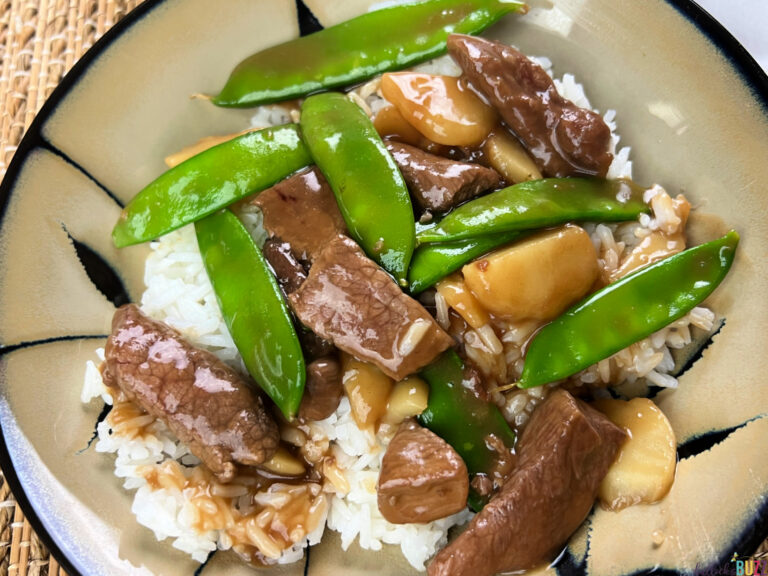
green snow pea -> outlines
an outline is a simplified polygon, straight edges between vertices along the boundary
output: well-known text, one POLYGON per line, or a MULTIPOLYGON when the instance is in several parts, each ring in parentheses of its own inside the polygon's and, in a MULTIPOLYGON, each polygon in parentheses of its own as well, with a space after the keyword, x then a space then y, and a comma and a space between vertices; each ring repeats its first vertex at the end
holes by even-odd
POLYGON ((412 294, 417 294, 430 287, 439 280, 452 273, 468 262, 498 247, 518 239, 526 233, 518 231, 508 232, 479 237, 446 242, 425 244, 417 247, 413 255, 408 275, 409 289, 412 294))
POLYGON ((430 387, 427 409, 419 416, 420 423, 431 430, 451 445, 463 459, 470 474, 484 473, 492 476, 500 455, 493 449, 488 441, 489 437, 495 437, 511 450, 515 443, 515 433, 509 426, 496 405, 479 399, 463 385, 463 362, 453 350, 448 350, 432 363, 422 370, 421 375, 428 383, 430 387))
POLYGON ((721 238, 684 251, 641 269, 596 292, 539 331, 532 340, 527 351, 523 370, 518 386, 528 388, 566 378, 593 364, 646 337, 683 316, 711 294, 729 272, 740 236, 733 230, 721 238))
POLYGON ((164 173, 135 196, 123 210, 112 233, 113 241, 118 248, 149 241, 208 215, 248 195, 265 189, 312 162, 301 140, 297 125, 291 124, 247 133, 204 151, 164 173))
POLYGON ((365 252, 404 285, 415 242, 415 223, 409 194, 398 168, 366 114, 343 94, 330 92, 310 96, 302 106, 301 127, 304 140, 315 162, 329 182, 351 235, 361 246, 365 252))
POLYGON ((404 68, 445 53, 447 36, 452 33, 474 34, 482 31, 507 13, 528 10, 524 3, 514 0, 429 0, 424 2, 393 6, 365 14, 307 36, 295 39, 259 52, 247 58, 235 67, 223 89, 212 101, 218 106, 245 107, 306 96, 312 92, 354 84, 390 70, 404 68))
POLYGON ((539 228, 556 225, 572 221, 621 221, 632 220, 650 209, 642 200, 643 189, 629 180, 606 180, 594 178, 551 178, 523 182, 500 190, 466 203, 450 213, 434 226, 420 232, 417 236, 418 243, 441 242, 475 237, 496 233, 539 228))
POLYGON ((249 373, 289 420, 297 413, 304 389, 306 374, 304 357, 291 317, 277 282, 260 250, 238 218, 230 210, 221 210, 195 223, 199 248, 224 319, 249 373))

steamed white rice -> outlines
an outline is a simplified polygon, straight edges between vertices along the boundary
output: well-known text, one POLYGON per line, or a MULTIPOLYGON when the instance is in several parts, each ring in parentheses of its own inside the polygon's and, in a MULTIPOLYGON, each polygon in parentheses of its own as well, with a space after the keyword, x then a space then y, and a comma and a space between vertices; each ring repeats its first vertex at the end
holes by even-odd
MULTIPOLYGON (((365 550, 380 550, 384 544, 399 546, 406 559, 416 570, 423 570, 427 560, 446 542, 449 528, 466 522, 472 515, 466 511, 426 525, 395 525, 384 520, 377 507, 376 488, 381 460, 393 431, 374 436, 358 429, 351 415, 349 403, 345 398, 335 413, 324 421, 310 424, 304 432, 294 432, 303 451, 330 445, 336 469, 327 473, 330 483, 326 526, 340 533, 344 550, 355 541, 365 550)), ((145 289, 140 305, 146 314, 179 330, 190 342, 209 350, 236 369, 246 371, 223 320, 200 257, 193 228, 189 225, 152 243, 145 269, 145 289)), ((132 510, 138 522, 152 530, 158 540, 170 539, 175 547, 201 562, 215 549, 228 549, 232 545, 223 531, 196 532, 184 493, 177 490, 152 489, 139 469, 175 460, 191 466, 197 462, 184 445, 172 437, 162 422, 153 421, 142 439, 123 437, 106 422, 99 423, 97 451, 115 454, 115 472, 127 490, 135 490, 132 510)), ((689 343, 691 325, 710 330, 714 316, 707 310, 697 309, 672 326, 585 371, 580 377, 583 383, 645 378, 660 386, 676 386, 676 381, 669 373, 673 366, 669 349, 689 343)), ((467 353, 477 362, 491 362, 503 366, 504 373, 513 374, 521 365, 520 345, 528 335, 527 327, 510 325, 500 339, 492 330, 480 330, 468 337, 467 353)), ((638 242, 637 227, 649 229, 660 222, 648 220, 626 225, 598 225, 587 228, 604 263, 615 264, 622 253, 638 242)), ((547 386, 527 391, 514 391, 496 397, 509 421, 521 427, 535 406, 546 396, 547 386)), ((609 110, 603 116, 614 134, 611 143, 614 158, 608 177, 631 177, 632 167, 628 147, 618 149, 619 138, 615 133, 615 113, 609 110)), ((297 111, 277 105, 261 107, 252 118, 252 125, 260 127, 298 120, 297 111)), ((85 403, 98 397, 108 404, 112 402, 94 362, 87 363, 82 399, 85 403)), ((371 115, 387 104, 379 93, 376 79, 349 94, 371 115)), ((591 107, 581 85, 568 74, 554 81, 562 95, 583 107, 591 107)), ((275 561, 292 562, 302 557, 304 546, 320 541, 326 521, 275 561)), ((447 56, 418 67, 423 72, 458 75, 458 67, 447 56)), ((258 242, 265 240, 259 212, 252 209, 241 215, 258 242)), ((449 310, 437 295, 437 320, 445 322, 449 310)), ((552 64, 544 57, 534 59, 550 73, 552 64)))

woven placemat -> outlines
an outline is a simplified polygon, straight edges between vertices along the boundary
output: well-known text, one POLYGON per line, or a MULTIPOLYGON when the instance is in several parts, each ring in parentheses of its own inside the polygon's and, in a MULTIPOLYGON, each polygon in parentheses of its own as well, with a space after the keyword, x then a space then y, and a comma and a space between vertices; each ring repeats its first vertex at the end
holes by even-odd
MULTIPOLYGON (((24 133, 46 99, 71 67, 94 42, 143 0, 0 0, 0 107, 0 178, 3 176, 24 133)), ((64 572, 37 537, 18 506, 0 469, 0 576, 65 576, 64 572)))
MULTIPOLYGON (((0 0, 0 102, 2 107, 0 121, 0 178, 2 178, 25 131, 44 102, 66 73, 83 53, 112 26, 144 0, 0 0)), ((16 503, 0 469, 0 576, 67 576, 64 571, 39 540, 16 503)), ((760 548, 761 555, 768 555, 768 540, 760 548)))

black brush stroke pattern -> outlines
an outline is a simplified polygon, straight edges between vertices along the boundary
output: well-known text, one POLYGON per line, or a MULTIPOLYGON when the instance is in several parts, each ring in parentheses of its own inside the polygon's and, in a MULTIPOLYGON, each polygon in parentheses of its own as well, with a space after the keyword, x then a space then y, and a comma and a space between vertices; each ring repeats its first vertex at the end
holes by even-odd
POLYGON ((47 140, 41 137, 40 147, 58 157, 71 166, 80 172, 90 180, 122 209, 124 208, 124 204, 117 196, 80 164, 74 160, 67 154, 47 140))
MULTIPOLYGON (((725 318, 721 318, 707 338, 699 342, 698 348, 692 352, 679 369, 671 375, 678 379, 689 370, 696 362, 702 358, 704 351, 712 345, 714 337, 722 330, 726 323, 725 318)), ((653 385, 649 385, 646 397, 653 400, 660 392, 668 388, 653 385)))
POLYGON ((691 355, 674 375, 676 378, 680 378, 685 373, 702 357, 704 352, 713 342, 714 337, 721 332, 726 323, 726 318, 720 319, 707 339, 703 341, 698 349, 691 354, 691 355))
POLYGON ((310 562, 310 554, 311 546, 309 545, 308 544, 305 550, 305 564, 303 574, 303 576, 308 576, 309 572, 310 562))
POLYGON ((696 436, 679 445, 677 450, 678 460, 687 459, 707 451, 726 440, 732 433, 746 426, 752 422, 767 416, 765 415, 759 415, 740 424, 723 429, 710 431, 696 436))
POLYGON ((302 0, 296 0, 297 13, 300 33, 301 36, 305 36, 321 30, 324 28, 310 10, 304 3, 302 0))
POLYGON ((103 407, 94 424, 94 428, 91 437, 88 441, 86 446, 80 450, 75 453, 79 455, 87 451, 91 446, 98 436, 98 425, 106 419, 112 408, 112 406, 105 403, 103 407))
POLYGON ((111 266, 96 252, 88 246, 75 238, 64 228, 75 249, 77 256, 83 267, 88 277, 96 288, 116 307, 129 303, 130 298, 121 279, 111 266))
POLYGON ((8 345, 0 345, 0 357, 15 351, 32 347, 42 345, 60 342, 83 340, 101 339, 105 340, 109 336, 105 334, 93 334, 91 335, 68 335, 28 341, 24 341, 16 344, 8 345))
MULTIPOLYGON (((559 558, 554 567, 558 576, 583 576, 587 574, 587 560, 590 554, 591 542, 592 521, 597 504, 595 504, 587 517, 581 525, 587 524, 586 546, 582 560, 578 561, 571 553, 569 542, 566 548, 559 558)), ((573 533, 569 538, 573 538, 573 533)))
POLYGON ((193 576, 200 576, 205 568, 214 556, 218 550, 214 550, 209 553, 209 554, 204 562, 197 568, 193 574, 193 576))

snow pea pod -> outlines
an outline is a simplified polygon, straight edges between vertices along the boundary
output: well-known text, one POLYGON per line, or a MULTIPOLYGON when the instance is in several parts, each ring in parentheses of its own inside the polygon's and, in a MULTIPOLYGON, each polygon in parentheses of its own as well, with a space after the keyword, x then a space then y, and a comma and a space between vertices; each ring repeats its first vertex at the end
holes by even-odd
POLYGON ((308 151, 301 140, 297 125, 289 124, 247 133, 204 151, 167 171, 137 194, 123 210, 112 233, 113 241, 118 248, 149 241, 189 223, 200 219, 250 194, 261 191, 311 163, 308 151))
POLYGON ((322 93, 307 98, 302 106, 301 127, 304 140, 315 162, 329 182, 351 235, 361 246, 367 254, 404 285, 415 242, 415 223, 409 194, 398 168, 366 114, 355 104, 341 93, 322 93))
POLYGON ((532 340, 527 350, 523 371, 517 386, 528 388, 559 380, 572 375, 589 366, 650 335, 685 315, 714 291, 728 273, 734 258, 740 236, 734 230, 721 238, 684 251, 641 269, 596 292, 539 331, 532 340))
POLYGON ((298 410, 304 389, 306 374, 305 363, 298 337, 278 284, 260 250, 238 218, 230 210, 221 210, 195 223, 196 235, 202 258, 226 324, 249 373, 289 420, 294 417, 298 410))
POLYGON ((464 378, 462 361, 454 350, 448 350, 435 361, 422 370, 421 375, 428 383, 430 387, 428 406, 419 417, 420 423, 431 430, 451 445, 463 459, 471 475, 481 473, 493 476, 499 462, 499 452, 493 448, 494 442, 488 440, 492 437, 499 440, 510 450, 514 447, 515 433, 509 426, 496 405, 478 398, 462 384, 464 378))
POLYGON ((550 178, 523 182, 492 193, 466 203, 449 214, 434 226, 419 233, 416 240, 420 243, 439 242, 469 238, 495 233, 538 228, 574 221, 621 221, 632 220, 650 209, 642 200, 643 188, 628 180, 606 180, 594 178, 550 178))
POLYGON ((408 275, 409 289, 412 294, 417 294, 430 287, 439 280, 457 270, 466 263, 498 247, 518 239, 526 233, 519 231, 501 233, 447 242, 425 244, 417 247, 413 255, 408 275))
POLYGON ((261 51, 249 57, 236 66, 221 92, 211 100, 215 105, 229 107, 245 107, 301 97, 316 91, 350 85, 390 70, 403 68, 445 53, 447 36, 451 33, 471 34, 480 32, 507 13, 528 10, 524 3, 514 0, 430 0, 425 2, 389 7, 362 15, 342 23, 261 51))

